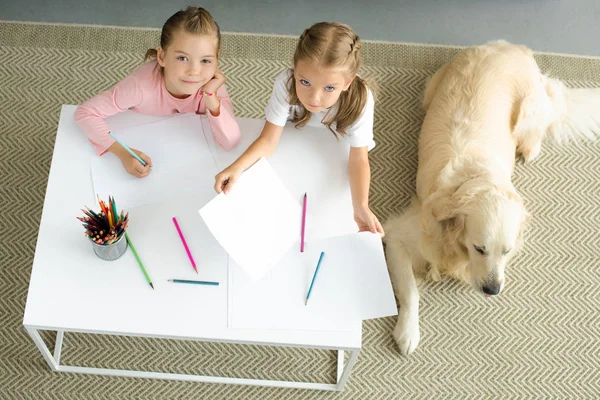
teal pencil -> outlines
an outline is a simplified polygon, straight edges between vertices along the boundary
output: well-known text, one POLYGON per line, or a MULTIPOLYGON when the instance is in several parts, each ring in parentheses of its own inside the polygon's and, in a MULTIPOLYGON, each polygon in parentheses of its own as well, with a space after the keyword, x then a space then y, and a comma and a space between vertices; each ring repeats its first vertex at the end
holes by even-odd
POLYGON ((146 279, 150 286, 154 289, 153 283, 152 282, 140 258, 127 233, 125 233, 125 236, 129 246, 131 249, 146 279))
POLYGON ((311 284, 308 291, 305 303, 305 305, 307 305, 312 289, 318 273, 324 254, 324 252, 321 252, 314 274, 312 279, 311 284))
POLYGON ((125 144, 119 139, 111 132, 109 132, 109 135, 116 141, 127 151, 138 161, 144 166, 146 166, 147 165, 145 161, 142 159, 136 154, 125 144))
POLYGON ((111 197, 112 202, 114 223, 116 225, 119 219, 119 217, 117 211, 116 205, 114 199, 114 197, 111 197))
POLYGON ((192 284, 202 285, 219 286, 219 282, 203 281, 186 280, 178 279, 170 279, 167 281, 175 283, 192 284))

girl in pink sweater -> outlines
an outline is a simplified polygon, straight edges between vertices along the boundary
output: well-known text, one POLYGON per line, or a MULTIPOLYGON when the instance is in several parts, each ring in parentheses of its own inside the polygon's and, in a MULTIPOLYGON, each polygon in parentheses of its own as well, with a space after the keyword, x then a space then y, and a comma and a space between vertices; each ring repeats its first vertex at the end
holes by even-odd
POLYGON ((136 149, 131 149, 147 163, 145 167, 132 156, 109 135, 109 129, 104 119, 119 112, 131 109, 140 113, 154 115, 167 115, 192 112, 208 115, 215 141, 225 149, 232 149, 239 141, 240 131, 235 118, 231 101, 225 87, 226 78, 218 66, 218 59, 220 47, 220 32, 219 27, 210 14, 202 8, 189 7, 185 10, 177 12, 167 20, 162 29, 159 48, 147 50, 145 60, 154 59, 138 68, 111 89, 101 93, 80 105, 75 114, 75 121, 87 135, 97 153, 101 155, 108 151, 114 153, 121 161, 128 172, 138 177, 143 177, 149 174, 152 163, 150 157, 136 149))

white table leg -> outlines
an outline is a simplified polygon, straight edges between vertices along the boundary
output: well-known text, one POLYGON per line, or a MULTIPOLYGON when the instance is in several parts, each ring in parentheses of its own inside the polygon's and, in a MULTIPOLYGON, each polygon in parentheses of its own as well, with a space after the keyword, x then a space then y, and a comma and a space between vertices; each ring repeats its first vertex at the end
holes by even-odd
POLYGON ((337 365, 337 371, 336 382, 340 381, 344 366, 344 350, 338 350, 337 365))
POLYGON ((361 349, 356 349, 354 350, 350 350, 350 356, 346 365, 344 367, 344 350, 338 350, 338 364, 337 381, 337 385, 336 390, 341 391, 344 387, 349 377, 353 367, 357 360, 361 349))
POLYGON ((62 372, 79 373, 142 378, 148 378, 174 380, 180 380, 198 382, 212 383, 239 384, 257 386, 277 387, 303 389, 330 390, 339 390, 338 385, 332 384, 305 382, 283 381, 226 377, 193 375, 158 372, 127 370, 122 370, 59 365, 57 371, 62 372))
POLYGON ((59 363, 60 365, 60 358, 61 352, 64 333, 64 331, 57 331, 57 333, 54 352, 54 358, 58 366, 59 363))
POLYGON ((62 344, 64 336, 64 331, 57 331, 55 350, 53 356, 41 337, 37 329, 26 327, 27 331, 44 358, 53 371, 102 375, 177 380, 212 383, 241 384, 259 386, 322 390, 342 390, 350 375, 352 368, 357 360, 360 349, 350 350, 350 358, 344 367, 344 350, 338 350, 337 371, 337 384, 285 381, 240 378, 211 376, 193 375, 146 371, 126 370, 60 365, 60 359, 62 344))
MULTIPOLYGON (((35 344, 38 349, 50 367, 53 371, 57 371, 59 366, 57 361, 53 357, 48 348, 41 337, 37 329, 26 327, 27 332, 28 332, 35 344)), ((61 337, 61 343, 62 341, 62 335, 61 337)))

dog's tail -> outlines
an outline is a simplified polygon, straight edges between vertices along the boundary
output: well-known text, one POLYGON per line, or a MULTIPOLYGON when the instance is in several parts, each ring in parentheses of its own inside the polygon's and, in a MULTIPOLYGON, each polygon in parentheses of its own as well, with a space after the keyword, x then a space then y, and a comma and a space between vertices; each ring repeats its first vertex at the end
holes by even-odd
POLYGON ((546 92, 552 103, 553 113, 552 119, 553 121, 550 125, 548 131, 549 136, 559 143, 563 143, 583 137, 590 139, 600 138, 600 88, 567 88, 561 81, 553 79, 548 79, 546 85, 546 92))

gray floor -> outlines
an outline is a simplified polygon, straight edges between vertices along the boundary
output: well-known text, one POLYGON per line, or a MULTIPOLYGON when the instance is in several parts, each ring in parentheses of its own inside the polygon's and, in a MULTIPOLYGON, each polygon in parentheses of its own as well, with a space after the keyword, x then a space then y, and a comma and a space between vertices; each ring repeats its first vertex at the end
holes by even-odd
MULTIPOLYGON (((323 1, 316 0, 284 1, 262 0, 221 0, 203 4, 214 16, 223 31, 286 34, 299 35, 304 28, 315 22, 325 20, 338 20, 349 24, 365 39, 457 45, 472 45, 499 38, 527 45, 535 50, 575 54, 600 56, 600 3, 596 0, 489 0, 485 1, 465 0, 379 0, 367 1, 345 0, 323 1)), ((186 1, 142 0, 123 1, 119 0, 55 0, 51 6, 47 0, 33 0, 17 2, 13 0, 0 0, 0 19, 11 20, 150 27, 160 27, 171 14, 191 3, 186 1)))

